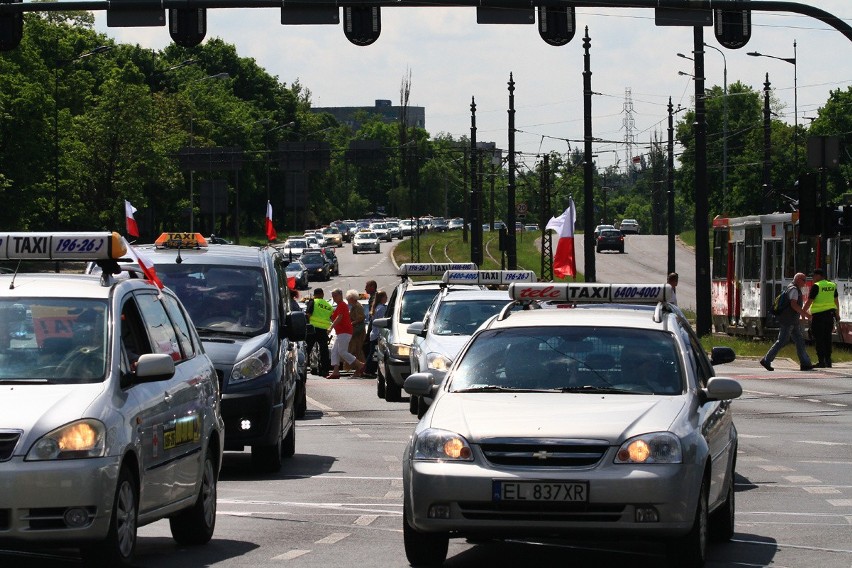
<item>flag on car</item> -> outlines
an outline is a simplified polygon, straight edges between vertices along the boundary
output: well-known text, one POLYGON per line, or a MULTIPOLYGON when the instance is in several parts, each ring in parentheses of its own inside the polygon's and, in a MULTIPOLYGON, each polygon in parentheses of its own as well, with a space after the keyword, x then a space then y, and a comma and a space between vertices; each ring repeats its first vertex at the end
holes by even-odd
POLYGON ((267 237, 269 241, 277 240, 277 234, 273 225, 272 218, 272 206, 270 200, 267 203, 266 217, 265 224, 265 232, 267 237))
POLYGON ((129 201, 125 200, 126 226, 126 230, 129 236, 138 237, 140 236, 138 226, 134 218, 134 214, 137 210, 129 201))
POLYGON ((576 277, 576 267, 574 233, 574 227, 576 219, 576 211, 573 199, 569 199, 569 206, 561 216, 551 218, 547 224, 545 229, 553 229, 559 236, 553 265, 554 273, 558 278, 564 278, 565 276, 576 277))
POLYGON ((126 247, 128 256, 137 263, 146 278, 160 289, 164 289, 164 284, 158 276, 153 262, 142 253, 125 241, 124 242, 126 247))

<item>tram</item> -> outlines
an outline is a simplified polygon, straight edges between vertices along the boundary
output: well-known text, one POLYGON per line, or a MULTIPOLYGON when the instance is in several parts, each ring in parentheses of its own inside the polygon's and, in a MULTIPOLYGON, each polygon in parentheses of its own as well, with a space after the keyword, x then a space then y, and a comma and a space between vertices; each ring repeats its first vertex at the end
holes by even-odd
POLYGON ((852 343, 852 235, 834 235, 823 244, 821 237, 801 235, 799 231, 799 212, 777 213, 739 217, 716 217, 713 221, 713 249, 711 283, 711 310, 715 331, 735 335, 770 337, 777 332, 778 324, 771 310, 773 299, 790 283, 797 272, 802 272, 809 277, 803 293, 806 299, 812 280, 813 268, 822 267, 826 272, 826 277, 838 285, 841 320, 834 335, 834 341, 841 343, 852 343), (819 264, 825 246, 825 267, 819 264))

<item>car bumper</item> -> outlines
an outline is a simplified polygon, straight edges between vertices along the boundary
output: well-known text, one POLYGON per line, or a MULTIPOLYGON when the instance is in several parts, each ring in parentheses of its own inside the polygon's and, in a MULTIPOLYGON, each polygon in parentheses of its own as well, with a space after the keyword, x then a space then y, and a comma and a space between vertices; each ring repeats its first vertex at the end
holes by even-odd
POLYGON ((223 393, 221 410, 225 425, 225 450, 232 451, 242 451, 245 446, 262 445, 269 445, 275 443, 278 434, 277 425, 281 423, 284 406, 280 401, 276 405, 273 401, 273 389, 269 387, 260 389, 242 391, 235 393, 223 393))
POLYGON ((396 384, 401 387, 402 387, 405 380, 411 373, 411 367, 410 360, 403 360, 389 357, 384 360, 384 374, 386 378, 390 378, 396 384))
POLYGON ((405 477, 405 496, 411 507, 409 520, 414 528, 423 532, 450 532, 458 535, 507 536, 535 535, 568 536, 589 533, 611 536, 667 537, 686 534, 693 525, 702 471, 699 467, 679 465, 661 465, 638 467, 612 464, 611 453, 607 457, 611 464, 591 469, 570 471, 542 468, 497 470, 470 463, 409 462, 405 477), (493 501, 493 483, 498 480, 588 481, 588 500, 584 503, 569 503, 509 501, 493 501), (658 522, 637 522, 637 509, 653 507, 659 514, 658 522), (435 505, 448 506, 449 518, 430 518, 430 510, 435 505))
POLYGON ((0 545, 5 541, 74 543, 105 538, 108 531, 120 464, 120 457, 112 456, 103 458, 28 462, 19 457, 0 464, 0 545), (89 522, 81 527, 68 528, 63 518, 64 513, 71 507, 85 508, 89 515, 89 522))

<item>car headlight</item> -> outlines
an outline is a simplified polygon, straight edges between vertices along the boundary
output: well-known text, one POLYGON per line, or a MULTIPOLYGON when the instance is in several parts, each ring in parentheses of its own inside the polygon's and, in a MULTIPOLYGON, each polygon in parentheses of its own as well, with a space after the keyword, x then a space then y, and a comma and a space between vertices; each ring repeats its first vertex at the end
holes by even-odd
POLYGON ((232 383, 250 380, 254 379, 267 373, 272 369, 272 355, 268 348, 264 347, 242 360, 236 363, 232 371, 230 381, 232 383))
POLYGON ((429 428, 419 433, 415 439, 414 448, 414 459, 419 460, 442 461, 473 461, 473 454, 469 445, 465 438, 455 433, 449 431, 429 428))
POLYGON ((405 344, 392 344, 390 347, 390 352, 392 357, 399 359, 408 359, 410 354, 410 346, 405 344))
POLYGON ((682 463, 682 447, 679 438, 668 432, 658 432, 634 437, 624 442, 619 449, 614 460, 615 464, 637 464, 682 463))
POLYGON ((438 371, 447 372, 452 363, 450 359, 439 353, 432 352, 426 355, 426 359, 428 368, 438 371))
POLYGON ((106 441, 106 429, 103 423, 94 419, 83 419, 63 426, 52 431, 40 438, 32 447, 26 457, 26 461, 36 461, 101 457, 105 455, 106 441))

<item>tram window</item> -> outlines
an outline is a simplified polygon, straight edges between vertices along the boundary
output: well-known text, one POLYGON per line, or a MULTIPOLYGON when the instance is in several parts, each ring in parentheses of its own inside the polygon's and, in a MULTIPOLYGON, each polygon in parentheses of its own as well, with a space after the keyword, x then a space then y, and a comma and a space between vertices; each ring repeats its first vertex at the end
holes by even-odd
POLYGON ((838 241, 836 256, 836 278, 839 280, 846 280, 850 278, 850 273, 852 273, 852 240, 845 238, 838 241))
POLYGON ((761 256, 761 227, 754 228, 745 228, 745 260, 743 268, 743 278, 750 280, 756 280, 760 278, 761 256))
POLYGON ((728 229, 714 231, 713 256, 712 277, 718 279, 723 279, 727 278, 728 249, 729 233, 728 229))

